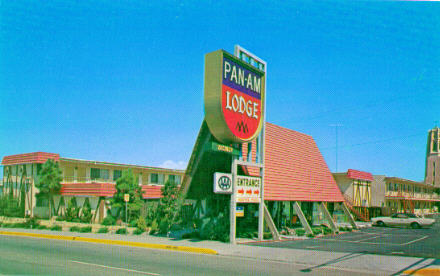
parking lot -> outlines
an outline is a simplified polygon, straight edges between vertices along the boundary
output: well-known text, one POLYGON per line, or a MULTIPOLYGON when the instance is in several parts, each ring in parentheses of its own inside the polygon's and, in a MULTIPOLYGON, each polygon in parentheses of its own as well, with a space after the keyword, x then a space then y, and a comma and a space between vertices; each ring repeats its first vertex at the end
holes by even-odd
POLYGON ((288 241, 255 243, 251 245, 286 248, 290 248, 344 252, 378 254, 440 258, 440 228, 439 217, 436 222, 431 228, 427 229, 387 228, 389 227, 371 227, 363 228, 357 231, 350 232, 337 235, 332 235, 310 239, 288 241))

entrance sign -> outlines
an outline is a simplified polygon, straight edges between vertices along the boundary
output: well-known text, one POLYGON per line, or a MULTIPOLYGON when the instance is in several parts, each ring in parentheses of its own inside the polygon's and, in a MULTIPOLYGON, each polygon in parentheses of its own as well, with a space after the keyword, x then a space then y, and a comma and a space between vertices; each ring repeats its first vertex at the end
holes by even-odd
POLYGON ((232 183, 232 178, 231 174, 223 173, 216 172, 214 175, 214 193, 223 194, 232 194, 233 190, 232 183))
POLYGON ((264 123, 265 83, 265 72, 250 65, 236 57, 222 50, 219 50, 205 55, 205 85, 204 89, 205 113, 205 118, 211 133, 221 142, 226 144, 231 143, 243 143, 252 141, 258 136, 264 123))
POLYGON ((261 201, 260 192, 261 194, 261 178, 257 177, 241 176, 236 176, 236 201, 239 203, 260 203, 261 201))

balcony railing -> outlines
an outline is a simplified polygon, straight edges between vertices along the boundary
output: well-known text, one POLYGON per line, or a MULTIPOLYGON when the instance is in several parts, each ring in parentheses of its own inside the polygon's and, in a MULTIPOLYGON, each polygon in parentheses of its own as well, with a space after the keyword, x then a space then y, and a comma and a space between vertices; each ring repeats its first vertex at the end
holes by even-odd
POLYGON ((64 177, 62 183, 83 183, 100 182, 111 183, 115 184, 117 182, 110 179, 99 178, 81 177, 64 177))
MULTIPOLYGON (((60 183, 70 183, 68 184, 75 183, 89 183, 96 182, 105 183, 109 183, 116 184, 116 181, 112 179, 99 178, 83 177, 64 177, 62 182, 60 183)), ((141 185, 151 185, 149 184, 156 185, 162 185, 164 184, 155 183, 151 183, 148 181, 146 182, 142 181, 141 185)))

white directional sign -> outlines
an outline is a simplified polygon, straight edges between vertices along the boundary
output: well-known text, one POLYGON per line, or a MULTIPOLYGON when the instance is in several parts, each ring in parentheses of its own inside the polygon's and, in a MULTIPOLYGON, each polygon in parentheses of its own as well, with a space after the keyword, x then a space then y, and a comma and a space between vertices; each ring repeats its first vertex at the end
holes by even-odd
POLYGON ((261 203, 261 177, 237 176, 236 183, 236 198, 237 202, 242 203, 261 203))

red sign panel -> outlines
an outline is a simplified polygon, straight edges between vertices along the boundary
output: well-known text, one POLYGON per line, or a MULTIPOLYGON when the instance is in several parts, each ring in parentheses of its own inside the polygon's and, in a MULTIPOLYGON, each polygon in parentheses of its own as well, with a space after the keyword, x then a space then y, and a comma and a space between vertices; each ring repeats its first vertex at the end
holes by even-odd
POLYGON ((222 142, 230 142, 241 143, 251 141, 257 137, 261 129, 263 120, 264 86, 265 77, 264 72, 252 67, 239 59, 223 51, 218 51, 207 55, 207 61, 205 69, 205 106, 206 120, 213 135, 222 142))

